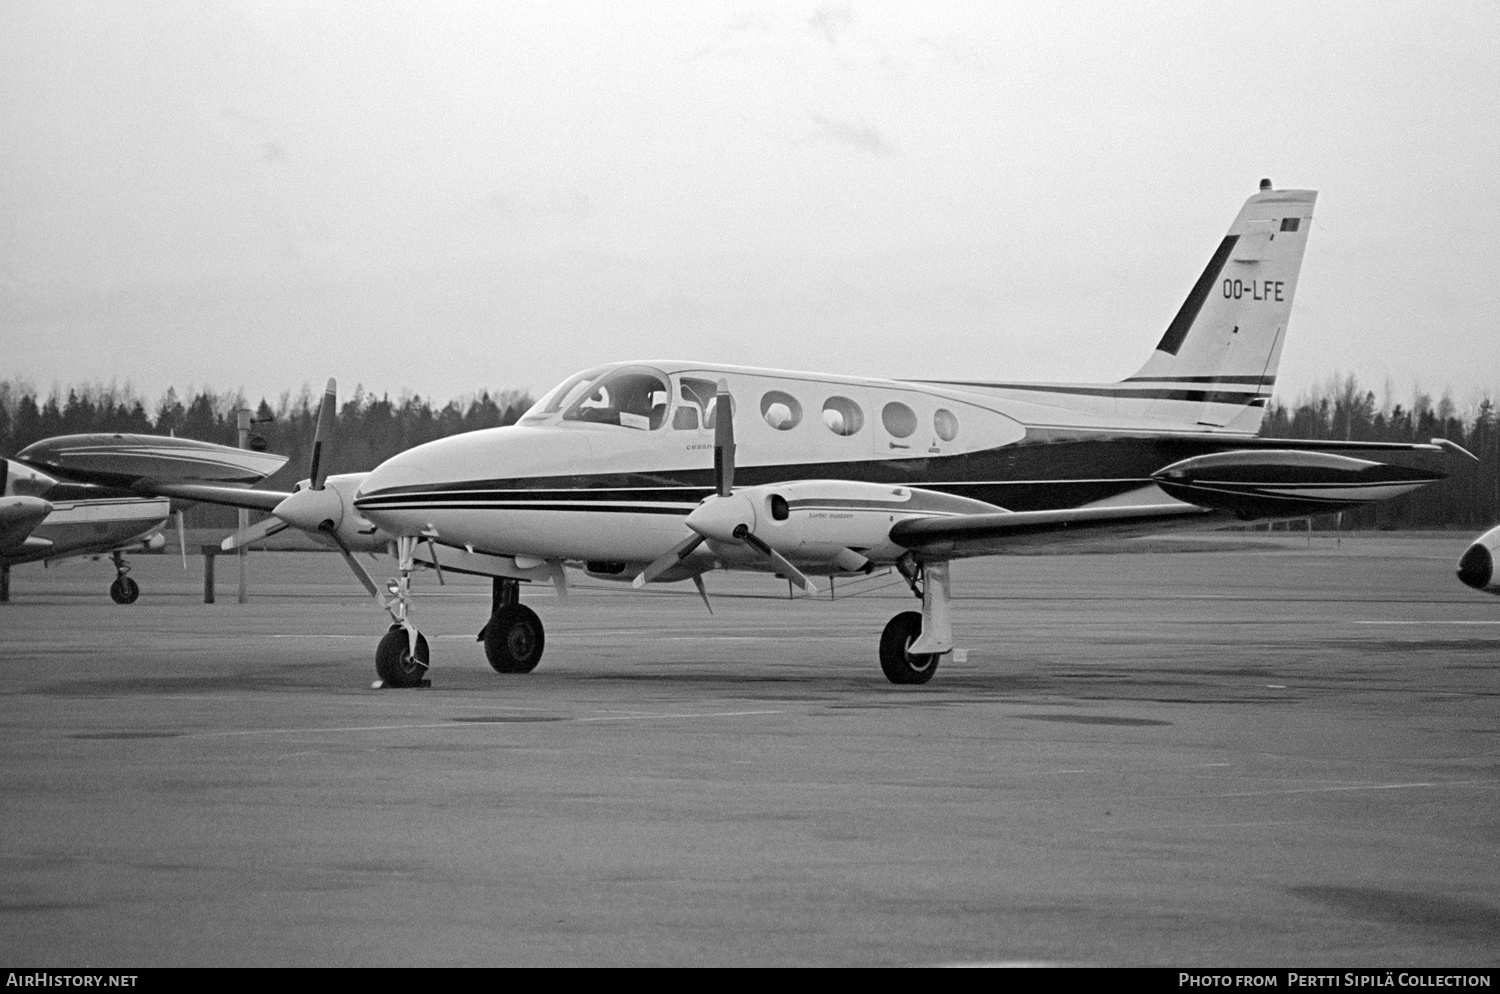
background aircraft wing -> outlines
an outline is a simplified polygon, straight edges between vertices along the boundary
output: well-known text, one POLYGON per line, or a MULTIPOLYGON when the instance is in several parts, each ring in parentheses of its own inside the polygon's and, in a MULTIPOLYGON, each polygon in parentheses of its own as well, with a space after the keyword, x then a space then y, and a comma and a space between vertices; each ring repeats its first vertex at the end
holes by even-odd
POLYGON ((187 439, 155 436, 99 433, 51 437, 32 444, 17 454, 17 461, 62 479, 89 485, 122 488, 144 496, 212 503, 270 512, 291 494, 249 488, 280 468, 287 460, 286 456, 187 439))

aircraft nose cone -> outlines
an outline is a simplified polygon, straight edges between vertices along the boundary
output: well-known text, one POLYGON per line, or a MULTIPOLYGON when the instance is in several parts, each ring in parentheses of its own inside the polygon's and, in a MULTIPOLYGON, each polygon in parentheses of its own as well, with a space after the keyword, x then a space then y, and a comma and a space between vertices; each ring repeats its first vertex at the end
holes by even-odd
POLYGON ((294 527, 315 532, 326 522, 331 522, 331 527, 337 527, 343 519, 343 502, 338 493, 329 487, 319 490, 305 489, 294 493, 283 500, 273 511, 274 515, 294 527))
POLYGON ((1485 589, 1490 583, 1494 574, 1493 556, 1483 544, 1476 543, 1467 550, 1459 561, 1457 575, 1462 582, 1475 589, 1485 589))
POLYGON ((746 496, 736 494, 723 497, 711 497, 689 514, 685 522, 689 528, 709 539, 725 542, 736 541, 734 530, 742 524, 748 526, 752 532, 755 527, 754 505, 746 496))

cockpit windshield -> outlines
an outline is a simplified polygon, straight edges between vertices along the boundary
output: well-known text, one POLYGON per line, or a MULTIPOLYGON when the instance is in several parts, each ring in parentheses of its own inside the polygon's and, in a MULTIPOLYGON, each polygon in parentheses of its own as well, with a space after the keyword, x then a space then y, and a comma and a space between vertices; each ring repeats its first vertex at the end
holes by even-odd
POLYGON ((554 388, 525 412, 519 420, 518 424, 535 424, 548 420, 560 409, 572 404, 591 383, 607 371, 608 367, 596 367, 573 375, 554 388))
POLYGON ((663 424, 670 399, 668 382, 664 375, 648 367, 628 366, 615 368, 603 367, 580 373, 561 384, 523 416, 520 423, 537 423, 550 419, 561 408, 563 420, 615 425, 642 430, 655 430, 663 424))

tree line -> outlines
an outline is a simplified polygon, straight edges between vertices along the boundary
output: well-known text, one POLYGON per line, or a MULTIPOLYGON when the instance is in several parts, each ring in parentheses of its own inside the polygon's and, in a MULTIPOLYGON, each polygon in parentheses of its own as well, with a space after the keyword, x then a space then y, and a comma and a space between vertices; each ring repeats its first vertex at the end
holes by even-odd
MULTIPOLYGON (((1443 437, 1468 449, 1479 461, 1448 459, 1449 478, 1401 498, 1314 522, 1314 527, 1375 528, 1483 528, 1500 521, 1500 420, 1489 395, 1461 411, 1446 393, 1436 399, 1417 390, 1408 403, 1393 402, 1388 388, 1383 401, 1350 375, 1332 378, 1293 403, 1271 402, 1261 430, 1266 437, 1421 443, 1443 437)), ((232 445, 237 443, 237 410, 253 409, 253 430, 271 451, 289 456, 288 464, 264 485, 285 491, 306 476, 321 396, 304 383, 299 393, 283 392, 274 406, 264 397, 252 407, 242 393, 203 390, 186 399, 172 389, 152 404, 129 388, 101 385, 54 388, 46 397, 19 380, 0 381, 0 453, 11 454, 44 437, 91 432, 169 434, 232 445)), ((415 394, 375 396, 359 387, 341 406, 323 453, 330 473, 365 471, 399 452, 431 440, 473 430, 513 424, 533 401, 522 390, 485 391, 439 404, 415 394)), ((199 507, 191 511, 191 525, 229 528, 235 522, 232 509, 199 507)))

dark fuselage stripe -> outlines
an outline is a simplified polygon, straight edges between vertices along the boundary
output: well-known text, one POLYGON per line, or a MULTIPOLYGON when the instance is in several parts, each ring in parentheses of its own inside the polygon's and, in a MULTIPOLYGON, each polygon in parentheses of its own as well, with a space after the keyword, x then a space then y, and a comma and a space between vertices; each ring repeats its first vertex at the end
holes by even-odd
POLYGON ((1253 391, 1216 391, 1139 387, 1080 387, 964 381, 941 381, 942 385, 1047 393, 1065 395, 1107 397, 1121 399, 1166 400, 1199 403, 1213 403, 1235 405, 1245 405, 1254 403, 1263 396, 1253 391))

